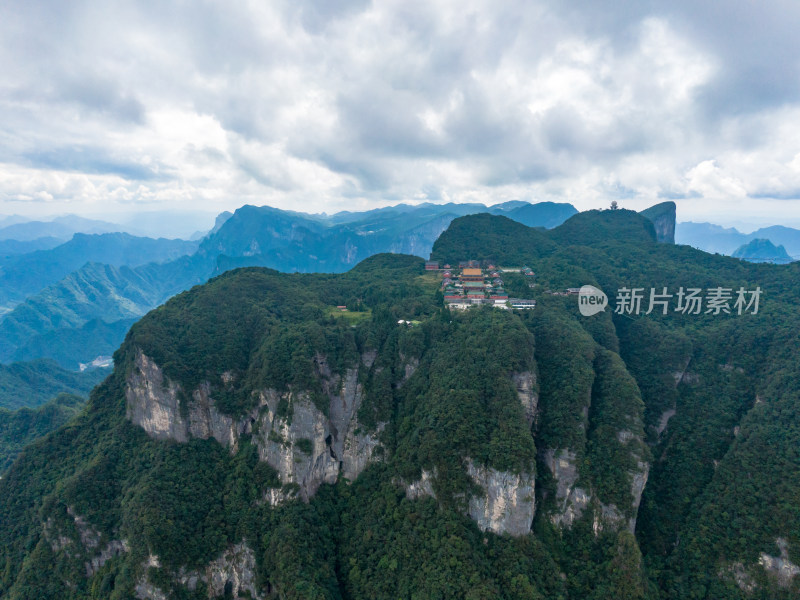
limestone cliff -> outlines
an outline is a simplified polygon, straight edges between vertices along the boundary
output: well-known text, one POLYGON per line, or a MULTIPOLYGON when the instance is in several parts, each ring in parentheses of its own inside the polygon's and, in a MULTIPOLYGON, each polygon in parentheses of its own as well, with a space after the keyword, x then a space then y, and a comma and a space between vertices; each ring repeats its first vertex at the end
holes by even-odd
POLYGON ((478 525, 481 530, 499 534, 506 533, 516 536, 529 534, 535 511, 535 475, 533 471, 519 474, 499 471, 495 469, 477 465, 470 459, 466 459, 467 471, 471 478, 483 490, 483 495, 470 497, 468 514, 478 525))
POLYGON ((653 206, 641 212, 640 214, 652 221, 655 229, 657 242, 675 244, 676 204, 671 201, 667 201, 653 206))
MULTIPOLYGON (((322 387, 327 414, 311 398, 308 392, 291 390, 282 392, 272 389, 259 390, 257 405, 249 413, 237 419, 223 414, 216 407, 209 382, 204 382, 193 391, 186 407, 180 406, 181 386, 167 378, 156 363, 139 351, 126 385, 126 415, 129 420, 142 428, 153 438, 186 442, 189 438, 215 439, 235 452, 241 435, 252 434, 261 458, 277 470, 282 484, 295 484, 300 497, 307 499, 314 494, 322 483, 335 483, 340 473, 351 480, 356 478, 370 462, 378 458, 380 445, 378 437, 385 424, 372 431, 358 425, 357 414, 363 398, 363 389, 358 380, 360 368, 369 368, 374 360, 374 353, 366 353, 360 365, 347 370, 343 377, 332 373, 324 357, 318 355, 315 360, 316 372, 322 387)), ((293 495, 285 490, 280 492, 273 491, 266 500, 274 505, 293 495)))
MULTIPOLYGON (((490 531, 497 534, 507 533, 513 536, 520 536, 529 533, 535 513, 535 474, 532 464, 530 472, 515 474, 476 464, 471 458, 465 458, 464 463, 467 473, 475 484, 480 488, 481 494, 470 496, 467 509, 468 516, 474 520, 482 531, 490 531)), ((428 496, 435 498, 433 483, 437 475, 435 470, 431 472, 423 470, 420 479, 404 485, 407 499, 416 499, 428 496)))
POLYGON ((517 373, 512 373, 512 380, 515 384, 520 401, 524 409, 525 417, 529 427, 534 423, 538 414, 538 393, 536 377, 532 371, 525 372, 517 373))
POLYGON ((550 518, 554 524, 569 527, 580 518, 589 503, 590 497, 586 490, 576 486, 578 479, 578 470, 576 462, 576 453, 567 449, 548 449, 543 452, 543 461, 551 473, 556 483, 556 507, 550 518))
MULTIPOLYGON (((175 584, 191 592, 195 591, 201 582, 205 585, 209 599, 228 597, 239 598, 250 598, 254 600, 262 600, 266 597, 256 585, 256 561, 254 552, 245 541, 227 548, 217 559, 212 561, 202 570, 186 571, 182 569, 179 573, 173 573, 168 576, 175 584)), ((161 569, 159 558, 151 555, 142 566, 143 573, 137 582, 134 590, 136 598, 140 600, 165 600, 171 596, 149 580, 148 575, 149 569, 161 569)))

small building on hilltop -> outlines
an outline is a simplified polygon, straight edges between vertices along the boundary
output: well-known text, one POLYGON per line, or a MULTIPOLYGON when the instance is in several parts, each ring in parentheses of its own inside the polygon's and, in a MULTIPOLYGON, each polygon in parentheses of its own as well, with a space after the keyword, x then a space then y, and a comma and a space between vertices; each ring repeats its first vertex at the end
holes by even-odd
POLYGON ((427 261, 425 264, 425 270, 428 271, 434 271, 439 269, 439 265, 438 261, 427 261))
POLYGON ((535 300, 531 299, 524 299, 512 298, 508 301, 513 309, 531 309, 535 308, 536 304, 535 300))

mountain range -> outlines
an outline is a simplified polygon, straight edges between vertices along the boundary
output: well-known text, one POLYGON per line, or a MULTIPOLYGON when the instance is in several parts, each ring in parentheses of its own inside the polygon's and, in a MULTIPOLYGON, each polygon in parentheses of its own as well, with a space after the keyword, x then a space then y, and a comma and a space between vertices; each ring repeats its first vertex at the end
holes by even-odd
POLYGON ((118 346, 131 322, 174 295, 227 270, 242 266, 265 266, 287 272, 343 272, 369 256, 382 252, 404 253, 427 257, 436 239, 455 217, 482 212, 492 212, 520 219, 533 226, 552 227, 578 212, 569 204, 512 202, 487 207, 481 204, 443 204, 400 205, 363 212, 345 212, 332 215, 310 215, 267 207, 243 206, 232 214, 224 212, 193 254, 187 254, 197 243, 174 240, 143 240, 122 234, 102 236, 77 236, 65 246, 9 259, 0 276, 9 282, 0 286, 0 298, 7 297, 9 305, 35 286, 50 283, 0 316, 0 361, 25 360, 37 357, 51 357, 70 369, 118 346), (119 238, 129 241, 130 252, 110 251, 119 238), (144 262, 149 251, 152 260, 162 260, 169 254, 186 254, 169 262, 144 262), (100 335, 92 344, 87 326, 100 335), (105 252, 118 259, 110 262, 102 257, 105 252), (58 273, 64 278, 53 281, 58 273), (37 276, 37 270, 48 277, 37 276))
POLYGON ((116 267, 126 266, 135 267, 153 262, 162 262, 193 253, 197 248, 197 242, 179 240, 142 238, 123 233, 86 234, 76 233, 70 241, 53 248, 39 250, 0 260, 0 308, 8 310, 21 301, 60 280, 89 262, 97 262, 116 267))
POLYGON ((680 222, 676 225, 675 242, 692 246, 707 252, 731 255, 740 247, 756 239, 766 239, 776 246, 782 245, 793 260, 800 260, 800 230, 778 225, 761 228, 748 234, 741 233, 736 228, 726 228, 709 223, 680 222))
MULTIPOLYGON (((501 275, 510 295, 536 300, 535 309, 515 311, 485 305, 459 311, 444 305, 439 273, 425 271, 423 259, 401 254, 375 254, 340 274, 284 273, 263 266, 229 270, 175 297, 134 323, 114 357, 115 370, 93 393, 81 414, 24 450, 0 480, 0 598, 17 599, 315 598, 336 600, 396 598, 726 600, 789 600, 800 595, 800 538, 798 456, 800 445, 800 314, 800 264, 756 264, 668 243, 669 206, 654 210, 656 222, 630 210, 584 211, 551 230, 532 228, 500 215, 476 214, 455 218, 432 246, 432 259, 453 264, 469 259, 514 268, 501 275), (681 310, 678 289, 760 290, 760 305, 716 310, 708 297, 699 312, 681 310), (578 296, 565 291, 587 285, 606 291, 612 305, 594 316, 582 316, 578 296), (625 310, 621 290, 657 289, 668 310, 625 310)), ((252 233, 257 247, 227 238, 217 242, 258 257, 273 237, 252 233)), ((286 231, 282 249, 325 233, 306 225, 286 231)), ((248 224, 261 213, 272 223, 274 213, 244 210, 248 224)))

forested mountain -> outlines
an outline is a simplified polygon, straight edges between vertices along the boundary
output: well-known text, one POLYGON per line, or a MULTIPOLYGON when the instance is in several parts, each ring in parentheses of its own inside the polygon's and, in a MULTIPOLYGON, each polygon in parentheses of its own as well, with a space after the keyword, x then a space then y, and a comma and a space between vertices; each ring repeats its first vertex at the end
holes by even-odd
POLYGON ((708 223, 699 223, 686 222, 676 224, 676 243, 689 245, 706 251, 729 255, 743 245, 757 239, 767 239, 776 246, 783 245, 790 256, 795 260, 800 259, 800 230, 782 226, 772 226, 759 229, 748 234, 741 233, 736 228, 726 228, 708 223))
MULTIPOLYGON (((144 261, 144 253, 109 251, 109 256, 118 256, 118 260, 103 260, 103 251, 81 254, 83 261, 70 259, 73 270, 62 279, 28 297, 0 320, 0 362, 49 356, 70 369, 118 346, 129 323, 175 294, 224 271, 241 266, 264 266, 287 272, 343 272, 371 255, 386 252, 413 254, 427 258, 434 241, 455 217, 485 211, 509 213, 532 206, 535 210, 525 218, 534 226, 554 226, 575 211, 569 204, 542 203, 543 207, 515 201, 488 208, 482 204, 400 205, 359 213, 344 212, 333 215, 311 215, 265 207, 243 206, 232 215, 221 215, 212 231, 202 240, 197 253, 164 263, 138 264, 144 261), (93 332, 99 334, 96 340, 90 339, 93 332)), ((0 271, 0 281, 9 280, 0 287, 0 297, 29 294, 31 287, 52 280, 57 271, 66 273, 66 258, 53 259, 43 267, 37 256, 72 257, 75 253, 62 251, 67 246, 85 247, 75 240, 113 240, 113 236, 76 236, 74 241, 50 253, 17 256, 17 270, 11 264, 0 271)), ((148 240, 163 251, 185 253, 192 243, 175 240, 148 240)), ((138 240, 126 234, 112 234, 126 240, 138 240)))
POLYGON ((108 369, 94 369, 79 373, 62 368, 52 360, 38 359, 28 362, 18 362, 7 365, 0 365, 0 408, 13 409, 24 407, 37 407, 59 394, 64 393, 81 396, 88 396, 89 391, 109 373, 108 369))
POLYGON ((534 269, 535 276, 504 273, 506 287, 515 295, 537 297, 536 310, 510 311, 486 306, 451 312, 443 306, 437 274, 425 273, 421 259, 381 253, 343 274, 283 274, 262 267, 232 270, 173 298, 134 324, 115 356, 115 373, 92 393, 86 412, 26 450, 0 481, 0 598, 516 598, 790 599, 800 594, 800 468, 799 320, 800 265, 759 265, 658 242, 654 224, 637 214, 621 210, 582 213, 551 232, 530 228, 503 217, 484 214, 455 219, 433 247, 434 258, 450 262, 471 259, 534 269), (674 310, 581 317, 577 298, 562 290, 592 283, 614 298, 621 288, 761 289, 759 310, 690 314, 674 310))
POLYGON ((779 264, 786 264, 793 260, 782 245, 775 245, 767 239, 755 239, 742 246, 732 253, 733 257, 738 258, 752 262, 765 262, 779 264))
POLYGON ((178 240, 142 238, 125 233, 87 234, 74 234, 70 241, 54 248, 27 253, 4 261, 0 266, 0 306, 12 306, 29 296, 60 280, 89 262, 97 262, 116 267, 126 266, 135 267, 148 263, 172 260, 194 252, 197 248, 197 242, 178 240))
POLYGON ((548 229, 556 227, 578 212, 571 204, 564 203, 542 202, 535 204, 525 204, 502 212, 497 210, 491 212, 495 214, 501 214, 525 225, 533 227, 543 227, 548 229))
POLYGON ((78 414, 85 401, 83 397, 62 393, 52 400, 36 408, 23 408, 13 411, 0 407, 0 476, 14 461, 24 447, 67 423, 72 418, 78 414))

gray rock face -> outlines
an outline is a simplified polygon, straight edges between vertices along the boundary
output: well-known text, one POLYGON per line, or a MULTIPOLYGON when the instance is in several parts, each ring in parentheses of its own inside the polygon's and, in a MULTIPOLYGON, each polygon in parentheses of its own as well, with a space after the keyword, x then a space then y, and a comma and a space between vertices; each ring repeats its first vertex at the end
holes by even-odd
POLYGON ((777 582, 778 586, 787 589, 791 586, 794 578, 800 574, 800 568, 789 560, 787 539, 779 538, 775 540, 780 552, 780 556, 776 557, 762 552, 759 558, 759 563, 777 582))
MULTIPOLYGON (((142 428, 154 439, 170 439, 185 443, 190 438, 215 439, 235 452, 241 435, 253 433, 260 457, 276 469, 283 484, 298 484, 301 499, 309 499, 323 483, 335 483, 340 473, 349 479, 355 479, 370 462, 378 459, 379 435, 385 424, 370 432, 358 424, 357 413, 363 398, 363 388, 358 382, 359 368, 348 369, 344 377, 332 374, 325 358, 317 355, 315 365, 328 405, 327 415, 320 410, 306 392, 280 392, 270 389, 260 390, 257 407, 240 419, 235 420, 219 412, 210 393, 211 386, 206 382, 193 391, 188 406, 182 411, 180 405, 181 387, 164 376, 162 371, 149 357, 139 352, 126 389, 126 415, 129 420, 142 428)), ((290 492, 273 490, 265 500, 275 505, 293 496, 290 492)), ((375 352, 369 352, 361 358, 367 369, 375 361, 375 352)), ((224 374, 222 380, 230 382, 231 374, 224 374)))
POLYGON ((85 563, 86 576, 90 577, 97 573, 109 560, 128 552, 130 549, 127 540, 112 540, 104 547, 100 551, 97 555, 91 558, 91 560, 85 563))
POLYGON ((544 461, 557 483, 556 498, 557 508, 551 516, 551 520, 554 524, 569 527, 581 516, 589 503, 590 497, 587 491, 575 486, 578 478, 578 471, 576 461, 576 453, 567 449, 549 449, 544 451, 544 461))
POLYGON ((209 587, 209 597, 222 597, 225 593, 225 589, 228 585, 233 593, 234 597, 242 597, 247 591, 254 600, 260 600, 265 597, 256 589, 256 563, 254 551, 243 542, 230 548, 220 557, 207 566, 204 579, 209 587))
POLYGON ((526 372, 516 373, 512 374, 512 379, 517 389, 518 395, 524 409, 526 421, 530 427, 536 419, 538 412, 538 392, 536 388, 536 379, 533 372, 528 371, 526 372))
POLYGON ((466 459, 467 471, 471 478, 484 491, 484 495, 480 497, 473 496, 469 502, 468 514, 483 531, 491 531, 497 534, 507 533, 514 536, 520 536, 529 533, 535 512, 535 476, 533 472, 519 474, 497 471, 496 469, 475 465, 471 459, 466 459))
POLYGON ((406 497, 410 499, 416 499, 428 496, 436 498, 435 496, 432 485, 435 476, 435 472, 430 472, 423 470, 420 479, 405 486, 406 497))
POLYGON ((58 526, 53 518, 49 517, 45 523, 44 530, 45 537, 54 553, 64 551, 67 556, 78 556, 89 560, 84 561, 85 576, 90 577, 97 573, 110 559, 128 552, 130 548, 127 540, 111 540, 101 547, 102 534, 71 507, 67 507, 67 513, 73 520, 78 536, 74 539, 68 535, 58 526))
MULTIPOLYGON (((254 551, 244 541, 227 549, 221 556, 210 563, 201 571, 181 571, 173 577, 174 581, 191 591, 195 591, 200 582, 206 584, 208 591, 208 598, 222 598, 228 588, 232 593, 234 598, 247 597, 257 600, 263 600, 267 597, 256 587, 256 563, 254 551)), ((135 596, 140 600, 166 600, 168 596, 160 589, 149 582, 144 574, 135 585, 135 596)), ((150 556, 143 566, 145 573, 149 567, 160 568, 158 557, 150 556)))
MULTIPOLYGON (((474 520, 482 531, 491 531, 497 534, 507 533, 514 536, 520 536, 529 533, 535 512, 535 477, 532 464, 530 473, 515 474, 477 465, 469 458, 465 458, 464 462, 468 475, 481 489, 483 494, 469 498, 467 515, 474 520)), ((423 470, 420 479, 405 485, 406 498, 436 497, 432 486, 437 473, 423 470)))
POLYGON ((126 392, 126 417, 135 424, 140 426, 154 439, 173 439, 184 443, 188 438, 188 424, 181 418, 178 394, 180 389, 178 385, 165 380, 162 371, 150 358, 139 351, 135 361, 135 368, 129 377, 126 392))
POLYGON ((205 383, 192 393, 192 400, 189 404, 188 418, 184 418, 180 408, 180 386, 166 378, 158 365, 140 351, 136 357, 134 370, 129 377, 126 392, 126 415, 129 420, 142 428, 154 439, 172 439, 184 443, 191 437, 206 439, 213 437, 223 445, 230 446, 235 450, 238 436, 237 425, 231 418, 220 413, 216 408, 214 401, 209 394, 209 385, 205 383))
POLYGON ((260 459, 268 463, 278 471, 282 484, 298 484, 302 498, 307 499, 314 494, 322 483, 336 483, 339 471, 339 459, 333 447, 333 436, 330 422, 305 394, 279 394, 272 389, 261 393, 261 403, 267 407, 259 415, 258 432, 254 440, 258 448, 260 459), (278 405, 282 401, 291 407, 291 415, 278 416, 278 405), (310 446, 310 453, 303 449, 304 444, 310 446))
POLYGON ((645 210, 640 213, 647 218, 654 224, 657 242, 675 244, 676 209, 676 204, 670 200, 656 205, 645 210))

